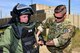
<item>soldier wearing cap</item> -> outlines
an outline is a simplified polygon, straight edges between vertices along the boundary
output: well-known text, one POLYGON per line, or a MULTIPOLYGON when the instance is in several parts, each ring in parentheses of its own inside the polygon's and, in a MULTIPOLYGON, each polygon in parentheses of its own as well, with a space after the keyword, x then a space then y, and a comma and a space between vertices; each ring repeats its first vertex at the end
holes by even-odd
POLYGON ((41 45, 45 44, 50 52, 53 53, 63 53, 63 51, 70 43, 72 36, 73 38, 74 30, 74 26, 70 24, 72 23, 70 21, 66 19, 66 10, 67 12, 66 7, 65 5, 60 5, 58 6, 54 9, 54 15, 53 13, 54 17, 55 18, 49 18, 42 22, 42 24, 40 24, 39 28, 38 26, 38 31, 36 35, 39 36, 36 38, 38 38, 37 42, 39 42, 37 43, 41 45), (46 33, 47 38, 46 42, 40 39, 42 38, 40 36, 42 32, 43 34, 44 30, 44 29, 48 29, 47 32, 49 33, 46 33))
POLYGON ((2 35, 1 33, 0 40, 0 53, 39 53, 39 48, 37 44, 36 45, 35 32, 36 23, 34 22, 30 22, 31 16, 32 14, 33 16, 33 12, 34 13, 32 8, 29 6, 27 6, 23 4, 17 4, 13 9, 11 12, 12 19, 11 20, 9 23, 10 24, 6 29, 2 35))

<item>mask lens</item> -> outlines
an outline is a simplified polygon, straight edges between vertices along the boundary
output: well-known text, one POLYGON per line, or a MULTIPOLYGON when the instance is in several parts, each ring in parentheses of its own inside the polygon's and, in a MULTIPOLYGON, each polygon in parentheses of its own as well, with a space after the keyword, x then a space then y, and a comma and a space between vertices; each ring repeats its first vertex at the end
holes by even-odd
POLYGON ((21 10, 20 14, 30 14, 30 10, 28 9, 23 9, 25 10, 21 10))

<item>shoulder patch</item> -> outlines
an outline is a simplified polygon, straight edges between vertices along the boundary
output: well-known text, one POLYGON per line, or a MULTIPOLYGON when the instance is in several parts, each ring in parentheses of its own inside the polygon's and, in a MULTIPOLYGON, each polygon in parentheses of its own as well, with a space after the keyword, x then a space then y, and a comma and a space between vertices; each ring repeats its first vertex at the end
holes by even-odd
POLYGON ((69 29, 64 29, 64 33, 67 33, 72 31, 69 29))

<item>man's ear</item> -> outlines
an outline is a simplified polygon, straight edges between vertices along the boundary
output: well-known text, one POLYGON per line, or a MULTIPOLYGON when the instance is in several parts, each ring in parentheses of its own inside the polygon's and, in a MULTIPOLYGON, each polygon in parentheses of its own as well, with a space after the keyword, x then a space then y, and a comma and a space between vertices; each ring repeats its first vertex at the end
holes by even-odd
POLYGON ((64 17, 65 19, 67 15, 65 13, 64 17))

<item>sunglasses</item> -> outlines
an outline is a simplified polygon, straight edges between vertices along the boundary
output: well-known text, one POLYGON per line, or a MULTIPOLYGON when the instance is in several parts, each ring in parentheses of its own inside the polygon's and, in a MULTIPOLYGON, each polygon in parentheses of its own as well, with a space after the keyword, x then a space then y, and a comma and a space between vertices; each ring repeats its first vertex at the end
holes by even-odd
POLYGON ((59 17, 55 16, 55 15, 54 13, 54 17, 58 19, 62 19, 63 18, 65 14, 63 16, 59 17))

